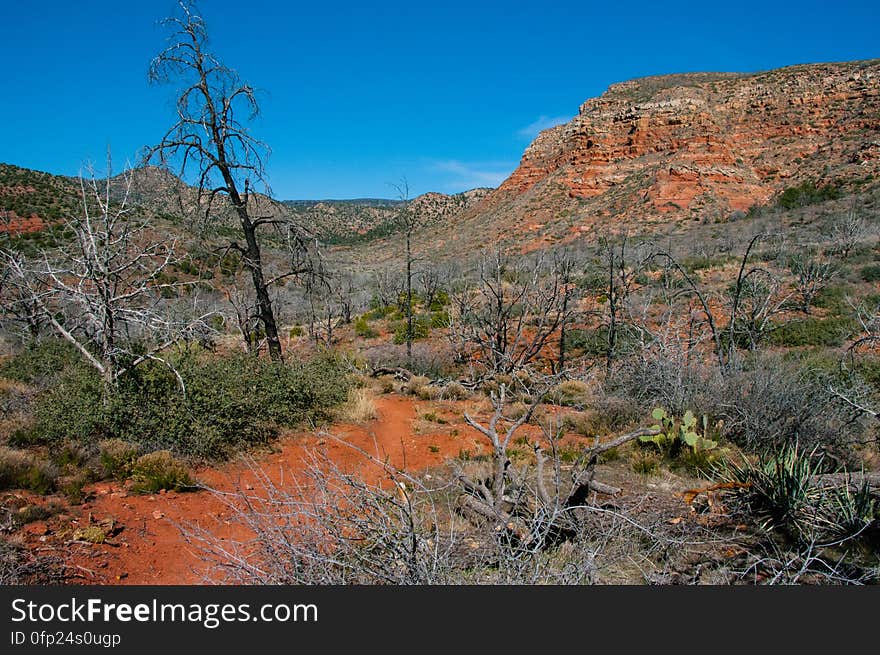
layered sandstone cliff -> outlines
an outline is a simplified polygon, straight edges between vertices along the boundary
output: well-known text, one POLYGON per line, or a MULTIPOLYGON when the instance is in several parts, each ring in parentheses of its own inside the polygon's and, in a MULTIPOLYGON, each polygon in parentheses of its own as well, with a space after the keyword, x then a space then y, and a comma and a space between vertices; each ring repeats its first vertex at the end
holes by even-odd
POLYGON ((698 218, 718 221, 767 201, 784 189, 804 181, 819 184, 880 180, 880 60, 796 66, 757 74, 686 74, 644 78, 612 85, 602 96, 585 101, 572 121, 542 132, 525 151, 518 169, 475 210, 460 219, 484 227, 489 235, 516 232, 554 239, 591 230, 597 223, 662 222, 698 218))

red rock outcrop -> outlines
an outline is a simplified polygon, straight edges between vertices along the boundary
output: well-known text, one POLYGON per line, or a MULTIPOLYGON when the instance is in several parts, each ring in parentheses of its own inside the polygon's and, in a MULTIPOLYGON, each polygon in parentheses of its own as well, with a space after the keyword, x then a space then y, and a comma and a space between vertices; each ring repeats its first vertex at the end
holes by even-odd
POLYGON ((721 219, 769 200, 775 194, 806 179, 820 184, 838 180, 880 179, 880 60, 796 66, 757 74, 704 73, 651 77, 612 85, 604 95, 586 101, 571 122, 543 131, 525 151, 518 169, 469 218, 490 229, 495 223, 526 235, 529 225, 566 223, 565 231, 575 234, 597 219, 665 221, 687 218, 721 219))

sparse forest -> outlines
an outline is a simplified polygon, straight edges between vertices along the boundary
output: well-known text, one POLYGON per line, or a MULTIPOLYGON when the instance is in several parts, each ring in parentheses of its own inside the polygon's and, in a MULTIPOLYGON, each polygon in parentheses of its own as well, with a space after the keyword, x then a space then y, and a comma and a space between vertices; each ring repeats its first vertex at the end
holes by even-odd
POLYGON ((877 584, 880 580, 880 189, 878 179, 792 182, 748 210, 665 223, 605 220, 576 235, 533 244, 512 231, 501 238, 454 242, 459 212, 477 212, 484 197, 412 198, 404 181, 393 201, 281 202, 271 197, 268 148, 251 129, 259 94, 210 51, 206 22, 186 2, 166 24, 169 42, 150 66, 150 80, 163 83, 176 102, 168 127, 138 166, 116 172, 109 154, 105 168, 75 180, 0 166, 0 582, 122 582, 148 583, 181 543, 200 555, 168 573, 214 583, 277 584, 877 584), (135 521, 160 522, 171 516, 155 543, 136 542, 135 521), (104 547, 125 542, 143 568, 104 547), (32 213, 43 221, 34 231, 19 226, 32 213))

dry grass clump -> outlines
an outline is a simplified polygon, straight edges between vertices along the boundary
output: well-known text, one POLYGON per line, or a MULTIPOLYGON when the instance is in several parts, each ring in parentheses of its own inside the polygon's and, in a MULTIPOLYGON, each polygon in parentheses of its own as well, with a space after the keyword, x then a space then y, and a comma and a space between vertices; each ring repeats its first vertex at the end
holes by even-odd
POLYGON ((163 490, 181 491, 194 486, 194 481, 187 467, 173 456, 171 452, 166 450, 161 450, 144 455, 137 459, 132 470, 134 484, 132 490, 138 493, 153 493, 163 490))
POLYGON ((462 384, 452 381, 443 388, 442 398, 449 400, 464 400, 470 397, 470 393, 462 384))
POLYGON ((435 385, 424 385, 419 391, 417 395, 421 400, 432 401, 440 400, 443 395, 443 388, 435 385))
POLYGON ((429 385, 430 381, 427 377, 417 375, 413 375, 406 383, 404 386, 404 391, 411 395, 420 396, 425 388, 429 385))
POLYGON ((0 446, 0 489, 25 489, 44 494, 54 490, 57 473, 51 463, 28 452, 0 446))
POLYGON ((398 388, 398 381, 393 375, 383 375, 376 379, 381 393, 386 394, 393 393, 398 388))
POLYGON ((373 420, 377 418, 377 411, 373 389, 366 387, 350 388, 347 401, 340 408, 338 412, 338 417, 340 421, 351 423, 364 423, 373 420))
POLYGON ((554 402, 561 405, 582 405, 586 403, 588 395, 589 387, 586 383, 579 380, 567 380, 554 387, 550 394, 550 399, 554 402))
POLYGON ((138 446, 117 438, 100 441, 98 445, 100 461, 107 475, 119 479, 128 478, 137 460, 139 451, 138 446))
POLYGON ((652 475, 658 472, 661 462, 661 458, 657 453, 639 448, 632 450, 631 459, 631 466, 633 471, 640 474, 648 476, 652 475))
POLYGON ((526 414, 525 413, 528 409, 527 405, 521 402, 516 402, 511 404, 505 413, 505 417, 513 420, 517 420, 526 414))
POLYGON ((585 436, 594 436, 596 433, 595 427, 596 425, 594 416, 590 413, 584 412, 575 412, 570 414, 566 414, 562 419, 562 423, 561 427, 564 432, 571 432, 585 436))

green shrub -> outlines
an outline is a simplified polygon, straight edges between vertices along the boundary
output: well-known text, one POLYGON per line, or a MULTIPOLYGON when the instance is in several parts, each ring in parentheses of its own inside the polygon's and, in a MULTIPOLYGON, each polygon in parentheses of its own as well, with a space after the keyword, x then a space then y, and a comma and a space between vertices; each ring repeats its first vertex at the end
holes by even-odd
POLYGON ((221 357, 209 357, 187 354, 179 357, 174 363, 184 382, 186 393, 182 393, 177 377, 159 362, 146 362, 121 377, 111 396, 105 400, 100 378, 95 371, 75 364, 64 369, 52 386, 42 392, 33 403, 34 425, 16 436, 16 443, 60 444, 65 441, 91 443, 114 438, 139 446, 146 451, 166 449, 183 456, 210 459, 224 458, 241 449, 265 442, 274 437, 280 426, 293 426, 305 421, 329 421, 331 408, 346 400, 350 380, 341 362, 331 356, 323 356, 301 363, 280 364, 243 354, 221 357))
POLYGON ((11 441, 15 444, 27 445, 36 443, 53 445, 69 441, 85 443, 93 442, 108 436, 108 422, 112 419, 111 408, 104 404, 101 379, 95 371, 76 362, 59 373, 55 383, 37 397, 33 408, 34 422, 26 431, 16 434, 11 441))
POLYGON ((806 318, 787 322, 775 327, 770 334, 770 341, 775 345, 789 347, 813 346, 836 347, 841 346, 854 327, 851 319, 843 317, 825 319, 815 318, 806 318))
POLYGON ((397 312, 397 308, 393 305, 381 306, 378 305, 373 307, 370 311, 365 314, 368 320, 376 320, 383 319, 397 312))
POLYGON ((366 314, 355 320, 354 329, 356 335, 362 338, 368 339, 378 336, 378 332, 369 324, 366 314))
MULTIPOLYGON (((608 326, 601 326, 594 329, 573 329, 566 332, 566 349, 580 351, 585 355, 593 357, 602 357, 606 355, 608 347, 608 340, 609 330, 608 326)), ((616 350, 618 355, 632 351, 638 343, 639 331, 635 326, 624 324, 617 324, 616 350)))
POLYGON ((138 493, 155 493, 162 490, 170 490, 179 491, 194 487, 193 479, 185 465, 174 458, 171 452, 162 450, 149 453, 138 458, 133 467, 132 471, 133 483, 132 490, 138 493))
POLYGON ((59 339, 47 339, 47 340, 29 344, 27 347, 8 360, 0 364, 0 377, 4 377, 30 384, 45 382, 70 366, 79 364, 80 356, 69 344, 59 339))
POLYGON ((450 326, 450 317, 447 311, 435 311, 431 313, 430 320, 430 328, 445 328, 450 326))
POLYGON ((805 181, 800 184, 786 189, 776 198, 777 205, 785 209, 790 209, 840 198, 841 196, 841 189, 836 185, 832 184, 820 186, 811 181, 805 181))
POLYGON ((880 282, 880 264, 872 264, 862 268, 860 272, 861 279, 867 282, 880 282))
POLYGON ((872 356, 867 356, 860 359, 855 367, 855 371, 858 375, 866 384, 872 388, 875 393, 880 393, 880 357, 872 356))
POLYGON ((682 259, 681 265, 690 273, 698 271, 721 267, 730 261, 730 257, 726 255, 716 255, 712 256, 700 255, 693 255, 682 259))
MULTIPOLYGON (((412 340, 424 339, 428 337, 431 327, 431 319, 427 316, 422 315, 413 317, 412 326, 412 340)), ((394 335, 393 342, 398 345, 407 342, 408 326, 406 320, 401 320, 394 328, 394 335)))
POLYGON ((441 311, 450 304, 450 296, 446 291, 442 290, 436 292, 428 308, 432 312, 437 312, 441 311))
POLYGON ((846 286, 840 285, 836 285, 827 287, 818 292, 812 302, 815 307, 825 309, 831 316, 837 316, 845 314, 849 309, 846 301, 846 297, 849 290, 846 286))
POLYGON ((608 274, 603 270, 593 269, 586 272, 576 283, 578 287, 587 291, 597 292, 607 289, 608 285, 608 274))

